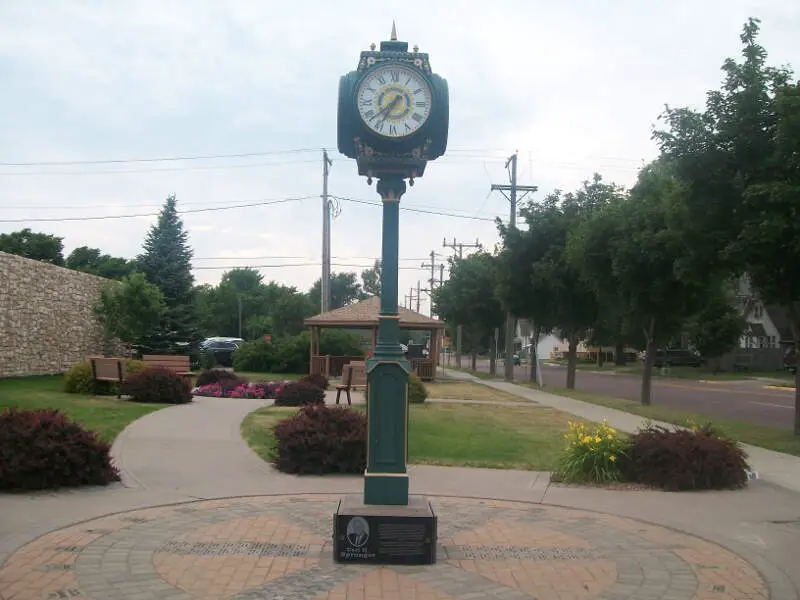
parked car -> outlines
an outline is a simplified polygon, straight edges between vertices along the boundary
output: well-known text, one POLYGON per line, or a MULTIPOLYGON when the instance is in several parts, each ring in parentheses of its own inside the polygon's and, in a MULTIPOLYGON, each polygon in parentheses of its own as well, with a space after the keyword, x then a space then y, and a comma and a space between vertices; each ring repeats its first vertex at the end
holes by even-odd
POLYGON ((791 348, 786 351, 783 360, 784 368, 792 373, 796 373, 797 369, 797 356, 795 348, 791 348))
POLYGON ((215 366, 229 367, 233 367, 233 354, 244 341, 240 338, 215 337, 206 339, 200 343, 200 347, 203 352, 210 352, 214 360, 215 366))
POLYGON ((682 366, 699 367, 702 365, 702 358, 696 351, 689 349, 667 349, 666 352, 662 349, 656 351, 654 359, 653 366, 657 368, 662 368, 666 365, 672 367, 682 366))

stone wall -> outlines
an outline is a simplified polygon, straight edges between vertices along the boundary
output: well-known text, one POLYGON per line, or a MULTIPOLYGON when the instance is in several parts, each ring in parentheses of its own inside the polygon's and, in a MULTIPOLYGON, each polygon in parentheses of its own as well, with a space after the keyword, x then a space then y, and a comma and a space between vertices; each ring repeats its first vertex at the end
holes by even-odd
POLYGON ((117 344, 110 345, 105 342, 102 329, 92 311, 100 296, 100 290, 108 280, 95 276, 6 253, 0 251, 0 378, 7 377, 63 373, 76 363, 81 362, 89 355, 113 354, 120 350, 117 344))

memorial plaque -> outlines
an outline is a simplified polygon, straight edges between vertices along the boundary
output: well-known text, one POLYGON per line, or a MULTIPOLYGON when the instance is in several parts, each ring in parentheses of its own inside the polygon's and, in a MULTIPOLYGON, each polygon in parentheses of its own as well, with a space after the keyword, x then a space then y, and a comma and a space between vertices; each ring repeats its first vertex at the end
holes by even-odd
POLYGON ((341 500, 334 516, 334 561, 342 563, 363 563, 397 565, 414 565, 433 564, 436 559, 436 515, 426 498, 419 496, 409 496, 409 504, 405 506, 379 505, 365 505, 360 497, 348 496, 341 500))

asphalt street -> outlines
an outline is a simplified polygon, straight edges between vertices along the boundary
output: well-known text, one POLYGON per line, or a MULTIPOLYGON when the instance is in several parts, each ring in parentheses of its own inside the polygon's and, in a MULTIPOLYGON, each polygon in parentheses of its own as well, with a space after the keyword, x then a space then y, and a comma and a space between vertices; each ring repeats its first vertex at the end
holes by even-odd
MULTIPOLYGON (((652 404, 665 406, 711 417, 721 417, 784 429, 792 429, 794 393, 792 389, 768 389, 764 381, 748 380, 704 382, 682 379, 654 378, 652 404)), ((578 369, 576 376, 576 390, 639 402, 642 378, 637 375, 606 373, 578 369)), ((543 363, 541 368, 545 386, 566 388, 566 367, 552 366, 543 363)), ((527 380, 529 376, 527 366, 515 366, 515 380, 527 380)), ((489 361, 478 361, 478 370, 489 373, 489 361)), ((502 364, 498 364, 498 373, 502 375, 502 364)))

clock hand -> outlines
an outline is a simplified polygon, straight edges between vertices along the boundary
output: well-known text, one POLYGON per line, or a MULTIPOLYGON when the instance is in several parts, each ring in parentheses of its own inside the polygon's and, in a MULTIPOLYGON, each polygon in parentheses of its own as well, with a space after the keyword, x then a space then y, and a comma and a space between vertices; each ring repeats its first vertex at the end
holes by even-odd
POLYGON ((390 103, 385 107, 378 112, 377 116, 379 118, 383 115, 381 121, 385 121, 385 119, 394 107, 399 101, 401 99, 400 95, 396 95, 390 103))

